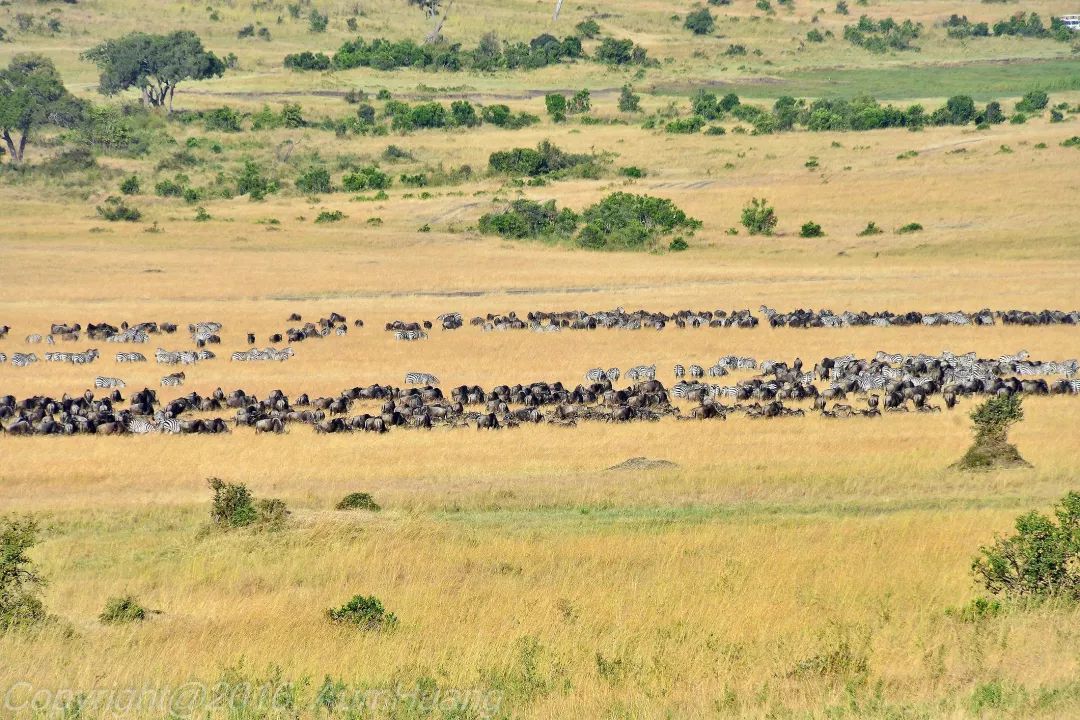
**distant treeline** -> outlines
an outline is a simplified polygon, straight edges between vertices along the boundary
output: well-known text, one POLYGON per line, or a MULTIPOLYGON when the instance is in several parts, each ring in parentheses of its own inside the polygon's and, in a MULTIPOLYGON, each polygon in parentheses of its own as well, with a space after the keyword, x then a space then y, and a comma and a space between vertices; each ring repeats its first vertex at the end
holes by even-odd
MULTIPOLYGON (((359 38, 344 43, 332 57, 320 52, 305 52, 287 55, 284 60, 284 66, 296 70, 344 70, 363 67, 385 70, 404 68, 450 71, 472 70, 489 71, 504 69, 537 69, 564 61, 588 58, 583 49, 580 36, 570 36, 560 39, 545 33, 527 42, 500 42, 492 32, 483 37, 477 47, 469 50, 456 43, 418 44, 410 40, 392 41, 380 38, 369 41, 359 38)), ((648 60, 646 51, 629 40, 604 38, 591 59, 613 65, 646 64, 648 60)))

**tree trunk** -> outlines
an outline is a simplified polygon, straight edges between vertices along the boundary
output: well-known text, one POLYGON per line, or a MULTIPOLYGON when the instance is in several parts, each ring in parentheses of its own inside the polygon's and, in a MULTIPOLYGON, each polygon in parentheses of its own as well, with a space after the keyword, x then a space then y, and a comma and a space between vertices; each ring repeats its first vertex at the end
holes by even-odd
POLYGON ((553 22, 557 21, 563 4, 563 0, 557 0, 553 14, 552 21, 553 22))
POLYGON ((19 142, 17 159, 20 163, 24 160, 25 149, 27 142, 29 133, 29 129, 25 129, 23 132, 19 142))
POLYGON ((173 102, 175 86, 170 86, 168 90, 168 113, 171 115, 173 112, 173 102))
POLYGON ((451 9, 453 5, 454 0, 450 0, 441 18, 437 24, 427 36, 425 40, 426 43, 432 43, 436 41, 440 35, 443 27, 448 18, 451 9))
POLYGON ((2 135, 3 139, 7 146, 9 155, 10 155, 12 164, 18 164, 21 160, 21 156, 16 147, 9 132, 5 130, 2 135))

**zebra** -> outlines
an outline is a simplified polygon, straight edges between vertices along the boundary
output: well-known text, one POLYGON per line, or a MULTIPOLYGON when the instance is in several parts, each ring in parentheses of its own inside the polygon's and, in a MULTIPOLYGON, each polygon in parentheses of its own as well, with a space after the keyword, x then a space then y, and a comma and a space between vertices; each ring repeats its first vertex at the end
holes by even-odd
POLYGON ((395 330, 394 335, 395 339, 409 341, 419 340, 428 338, 428 334, 424 331, 410 330, 395 330))
POLYGON ((692 364, 689 368, 689 374, 691 378, 696 379, 701 379, 704 375, 704 371, 701 366, 696 364, 692 364))
POLYGON ((1067 381, 1070 388, 1071 393, 1076 394, 1080 394, 1080 379, 1073 379, 1067 381))
POLYGON ((81 353, 71 353, 69 359, 74 364, 89 364, 95 361, 99 355, 98 351, 95 349, 91 349, 81 353))
POLYGON ((24 354, 22 353, 14 353, 11 357, 11 363, 13 367, 26 367, 39 361, 38 357, 33 353, 24 354))
POLYGON ((585 373, 584 377, 586 382, 593 383, 600 382, 608 378, 605 372, 602 368, 597 367, 591 369, 585 373))
POLYGON ((613 382, 617 381, 620 377, 621 373, 620 369, 617 367, 613 367, 606 370, 607 379, 613 382))
POLYGON ((405 376, 405 384, 410 385, 435 385, 439 383, 439 379, 435 375, 421 372, 408 372, 405 376))
POLYGON ((728 375, 729 371, 721 364, 717 363, 709 368, 707 372, 709 377, 720 377, 728 375))
POLYGON ((1029 353, 1025 350, 1020 350, 1019 352, 1013 355, 1003 355, 998 358, 999 364, 1006 365, 1010 365, 1010 366, 1023 361, 1029 357, 1029 353))
POLYGON ((102 376, 96 376, 94 383, 94 388, 122 388, 126 387, 126 383, 122 379, 102 376))
POLYGON ((4 353, 0 352, 0 364, 7 362, 7 357, 4 353))
POLYGON ((161 377, 160 385, 164 387, 175 387, 183 385, 186 376, 184 372, 179 372, 161 377))
POLYGON ((133 434, 148 434, 157 430, 157 426, 151 421, 144 418, 134 418, 128 421, 127 430, 133 434))
POLYGON ((686 370, 684 366, 680 364, 675 364, 673 369, 673 373, 675 378, 680 380, 684 378, 686 373, 686 370))
POLYGON ((69 362, 71 359, 71 353, 63 352, 45 352, 44 357, 46 362, 69 362))
POLYGON ((632 380, 651 380, 655 379, 656 367, 655 365, 647 366, 642 365, 631 368, 627 373, 627 377, 632 380))
POLYGON ((335 334, 338 336, 345 336, 348 331, 347 325, 340 325, 335 328, 335 334))
POLYGON ((158 424, 158 429, 161 434, 180 434, 182 429, 181 422, 175 418, 162 418, 158 424))
POLYGON ((684 399, 692 386, 684 381, 679 381, 671 387, 671 392, 674 397, 684 399))
POLYGON ((142 353, 134 352, 118 352, 115 357, 117 363, 145 362, 147 361, 146 357, 142 353))
POLYGON ((28 344, 38 344, 42 342, 42 337, 40 334, 34 333, 26 336, 25 341, 28 344))

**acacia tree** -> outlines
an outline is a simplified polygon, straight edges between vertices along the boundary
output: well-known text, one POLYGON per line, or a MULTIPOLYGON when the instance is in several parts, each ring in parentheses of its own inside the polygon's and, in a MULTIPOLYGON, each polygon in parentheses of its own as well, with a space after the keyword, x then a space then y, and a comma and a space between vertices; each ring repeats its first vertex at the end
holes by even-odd
POLYGON ((21 163, 32 131, 45 125, 69 125, 80 115, 82 104, 68 92, 51 60, 39 54, 20 54, 13 57, 8 67, 0 72, 0 137, 4 140, 12 163, 21 163))
POLYGON ((420 8, 434 24, 433 29, 425 36, 425 42, 430 43, 436 42, 439 38, 443 27, 449 16, 454 0, 449 0, 445 5, 445 10, 443 0, 408 0, 409 4, 414 5, 420 8), (438 17, 442 11, 442 18, 438 17))
POLYGON ((225 63, 212 52, 205 49, 200 38, 193 31, 177 31, 166 35, 156 35, 134 32, 117 39, 109 40, 83 53, 82 58, 96 64, 100 68, 99 91, 107 96, 138 87, 144 104, 160 107, 168 103, 168 111, 172 113, 175 88, 183 80, 200 80, 223 75, 225 63))

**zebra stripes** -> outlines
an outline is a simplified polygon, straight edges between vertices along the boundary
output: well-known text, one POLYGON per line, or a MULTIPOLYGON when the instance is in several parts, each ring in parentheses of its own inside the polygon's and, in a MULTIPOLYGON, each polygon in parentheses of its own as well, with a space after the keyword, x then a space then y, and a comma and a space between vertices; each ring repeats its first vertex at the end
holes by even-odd
POLYGON ((96 376, 94 383, 94 388, 122 388, 126 387, 126 383, 121 379, 112 377, 96 376))
POLYGON ((142 353, 134 352, 117 352, 115 358, 116 362, 119 363, 147 362, 147 358, 142 353))
POLYGON ((405 376, 405 384, 410 385, 435 385, 439 383, 439 379, 435 375, 421 372, 408 372, 405 376))
POLYGON ((179 372, 161 377, 160 385, 164 387, 177 387, 183 385, 186 376, 184 372, 179 372))
POLYGON ((261 350, 254 348, 247 351, 240 351, 232 353, 231 360, 237 362, 260 361, 284 361, 294 356, 295 353, 291 347, 287 347, 280 350, 273 348, 266 348, 261 350))
POLYGON ((26 367, 39 361, 39 358, 33 353, 24 354, 22 353, 13 353, 11 357, 11 363, 13 367, 26 367))
POLYGON ((656 364, 648 366, 642 365, 634 367, 627 371, 627 377, 632 380, 638 381, 647 380, 654 380, 656 375, 656 364))
POLYGON ((396 340, 412 341, 428 339, 428 335, 425 331, 415 330, 397 330, 393 332, 396 340))
POLYGON ((675 364, 673 368, 673 374, 676 379, 680 380, 684 378, 686 374, 686 370, 684 366, 680 364, 675 364))

